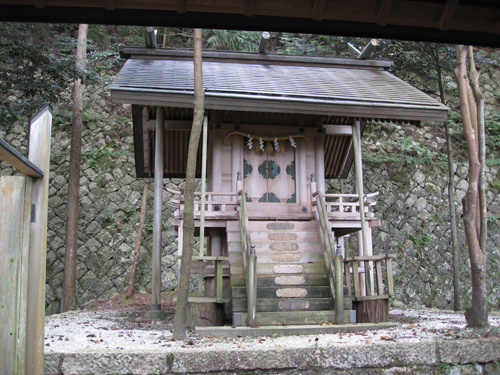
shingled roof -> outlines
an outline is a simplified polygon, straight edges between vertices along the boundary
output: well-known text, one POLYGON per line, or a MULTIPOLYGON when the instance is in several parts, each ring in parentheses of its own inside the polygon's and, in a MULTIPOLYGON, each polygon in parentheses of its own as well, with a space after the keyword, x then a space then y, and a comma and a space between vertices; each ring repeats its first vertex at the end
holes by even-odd
MULTIPOLYGON (((261 61, 247 59, 238 62, 234 59, 211 59, 203 62, 203 83, 205 90, 205 109, 253 111, 379 118, 402 120, 414 120, 441 121, 445 119, 448 111, 447 107, 386 71, 387 62, 381 63, 362 64, 353 59, 345 59, 343 64, 339 64, 337 59, 331 59, 331 67, 326 63, 328 59, 317 60, 304 58, 302 66, 288 61, 271 60, 261 61)), ((179 107, 193 107, 193 62, 182 56, 146 56, 132 58, 127 61, 110 88, 113 100, 122 103, 179 107)))

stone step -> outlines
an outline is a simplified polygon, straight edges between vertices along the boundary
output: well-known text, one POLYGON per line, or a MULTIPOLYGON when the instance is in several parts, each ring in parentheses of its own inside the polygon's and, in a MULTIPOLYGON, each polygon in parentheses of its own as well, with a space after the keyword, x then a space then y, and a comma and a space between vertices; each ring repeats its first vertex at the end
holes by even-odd
MULTIPOLYGON (((267 263, 265 264, 257 263, 257 277, 282 276, 294 275, 313 274, 325 274, 325 267, 323 263, 292 264, 271 264, 267 263)), ((238 263, 240 264, 231 265, 230 270, 231 274, 244 274, 243 263, 238 263)))
MULTIPOLYGON (((263 242, 271 242, 269 243, 278 242, 320 242, 319 236, 316 230, 313 231, 287 232, 276 232, 254 231, 250 231, 250 238, 252 243, 263 242)), ((241 236, 240 232, 232 231, 227 233, 227 242, 241 242, 241 236)))
MULTIPOLYGON (((306 274, 304 275, 281 276, 259 277, 257 280, 257 288, 279 286, 283 287, 318 286, 329 286, 329 281, 326 274, 306 274)), ((244 287, 246 282, 243 275, 231 275, 231 284, 234 288, 239 286, 244 287)))
MULTIPOLYGON (((261 312, 257 314, 257 324, 261 326, 297 325, 324 324, 333 323, 335 320, 335 310, 326 310, 324 311, 316 311, 312 314, 307 311, 281 312, 261 312)), ((356 315, 354 310, 344 310, 344 323, 347 324, 356 322, 356 315)), ((241 313, 241 321, 246 323, 247 313, 241 313)))
MULTIPOLYGON (((271 264, 298 264, 319 263, 323 263, 323 255, 318 252, 294 252, 296 253, 288 252, 256 252, 257 262, 265 264, 267 263, 271 264)), ((230 263, 233 264, 241 263, 243 260, 243 256, 242 252, 230 252, 229 255, 230 263)))
MULTIPOLYGON (((252 242, 252 245, 255 245, 256 253, 263 252, 312 252, 321 253, 321 248, 319 242, 314 241, 308 242, 301 242, 297 241, 291 242, 271 242, 252 242)), ((236 241, 232 242, 228 242, 228 252, 241 252, 242 250, 240 241, 236 241)))
MULTIPOLYGON (((278 285, 271 287, 257 287, 257 299, 278 298, 331 298, 331 293, 329 285, 321 286, 279 286, 278 285)), ((243 286, 232 288, 232 298, 247 298, 246 288, 243 286)))
MULTIPOLYGON (((298 298, 290 299, 269 298, 265 299, 257 299, 257 312, 298 311, 312 311, 333 310, 332 298, 312 298, 296 299, 298 298)), ((247 312, 247 299, 239 299, 233 298, 233 312, 247 312)))
POLYGON ((307 231, 316 230, 316 225, 315 221, 249 221, 249 230, 252 231, 282 232, 288 232, 307 231))

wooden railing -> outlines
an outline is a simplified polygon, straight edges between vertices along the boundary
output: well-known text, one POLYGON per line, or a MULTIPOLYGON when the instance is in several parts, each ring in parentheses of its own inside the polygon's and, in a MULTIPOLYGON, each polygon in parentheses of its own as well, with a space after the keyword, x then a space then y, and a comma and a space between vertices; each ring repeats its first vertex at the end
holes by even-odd
MULTIPOLYGON (((237 200, 236 202, 237 193, 233 192, 205 192, 205 216, 208 218, 229 217, 228 216, 236 217, 235 207, 237 206, 237 200)), ((184 209, 184 191, 178 191, 168 188, 167 191, 172 194, 179 196, 179 199, 171 198, 168 204, 169 207, 179 210, 179 214, 182 214, 184 209)), ((194 208, 195 216, 201 212, 202 205, 201 192, 195 192, 194 208)))
MULTIPOLYGON (((192 256, 191 271, 192 276, 193 275, 199 274, 199 285, 201 286, 201 280, 206 277, 214 277, 216 284, 214 295, 196 296, 188 296, 188 302, 203 302, 228 303, 230 298, 224 298, 223 293, 224 264, 228 265, 229 257, 219 256, 192 256)), ((179 254, 175 259, 182 259, 179 254)), ((228 272, 226 276, 230 276, 228 272)))
POLYGON ((331 294, 334 299, 335 311, 335 324, 343 324, 344 311, 343 302, 343 271, 342 267, 343 259, 342 255, 336 251, 334 241, 329 222, 324 198, 322 192, 314 192, 312 195, 315 200, 316 206, 315 215, 315 219, 319 234, 325 266, 330 286, 331 294))
POLYGON ((384 255, 346 257, 344 262, 345 270, 346 282, 348 290, 348 295, 353 295, 355 300, 360 301, 365 300, 386 299, 396 297, 394 293, 394 284, 392 270, 392 259, 397 256, 394 254, 388 254, 384 255), (373 279, 373 285, 372 285, 370 272, 365 272, 364 283, 362 286, 360 276, 364 271, 374 268, 373 279), (385 262, 385 278, 387 285, 384 284, 384 271, 383 262, 385 262), (376 267, 371 267, 374 262, 376 267), (367 291, 364 296, 363 290, 367 291))
POLYGON ((256 316, 257 294, 257 258, 255 252, 255 245, 252 245, 250 240, 248 218, 248 214, 246 202, 246 195, 243 189, 238 192, 238 203, 240 207, 239 215, 241 234, 241 240, 246 283, 247 299, 247 325, 251 327, 257 327, 256 316))
MULTIPOLYGON (((356 212, 359 212, 360 203, 358 194, 323 194, 325 202, 326 213, 335 213, 348 214, 350 213, 356 215, 356 212)), ((368 212, 368 208, 377 204, 373 201, 373 197, 377 196, 379 192, 364 195, 363 204, 366 213, 368 212)))

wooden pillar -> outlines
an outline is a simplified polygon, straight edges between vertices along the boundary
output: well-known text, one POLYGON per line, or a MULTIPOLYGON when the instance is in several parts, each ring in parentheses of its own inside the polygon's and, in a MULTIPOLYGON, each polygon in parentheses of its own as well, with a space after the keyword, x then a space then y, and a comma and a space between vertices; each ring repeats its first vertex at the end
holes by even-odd
POLYGON ((296 185, 298 192, 298 201, 299 205, 303 207, 306 206, 307 208, 308 200, 308 194, 307 183, 308 179, 307 172, 307 165, 306 167, 307 155, 306 142, 302 137, 297 140, 297 147, 296 151, 298 155, 296 163, 297 174, 296 179, 296 185))
MULTIPOLYGON (((363 254, 367 256, 373 255, 372 246, 371 231, 365 219, 364 195, 363 188, 362 162, 361 151, 361 136, 360 123, 359 119, 355 119, 353 127, 353 142, 355 166, 355 177, 358 196, 360 206, 359 207, 361 226, 362 243, 363 254)), ((366 295, 374 295, 373 270, 372 262, 365 262, 365 271, 366 291, 366 295)), ((369 305, 374 301, 366 301, 369 305)))
MULTIPOLYGON (((218 131, 219 132, 214 132, 211 136, 213 140, 212 147, 213 151, 212 156, 212 170, 211 181, 212 191, 217 192, 222 192, 222 167, 223 163, 222 152, 222 133, 218 131)), ((213 198, 219 198, 218 196, 213 198)))
POLYGON ((164 165, 164 109, 157 106, 156 113, 155 153, 154 195, 153 230, 152 274, 152 287, 151 310, 161 310, 161 258, 162 236, 163 183, 164 165))
POLYGON ((315 137, 315 175, 316 179, 317 189, 323 193, 326 193, 325 174, 325 169, 324 162, 325 158, 324 153, 324 149, 325 135, 320 135, 315 137))
POLYGON ((28 271, 28 299, 26 333, 26 354, 25 358, 26 368, 26 374, 42 374, 44 367, 44 334, 46 267, 47 226, 48 218, 48 201, 52 116, 52 110, 49 105, 42 110, 30 121, 30 134, 28 159, 45 174, 42 178, 34 179, 32 187, 32 205, 36 205, 35 213, 32 212, 32 218, 30 226, 30 245, 28 271))
POLYGON ((232 165, 231 163, 232 169, 232 187, 233 191, 237 192, 237 178, 238 172, 243 173, 242 150, 243 152, 241 137, 237 136, 231 137, 232 145, 232 165))

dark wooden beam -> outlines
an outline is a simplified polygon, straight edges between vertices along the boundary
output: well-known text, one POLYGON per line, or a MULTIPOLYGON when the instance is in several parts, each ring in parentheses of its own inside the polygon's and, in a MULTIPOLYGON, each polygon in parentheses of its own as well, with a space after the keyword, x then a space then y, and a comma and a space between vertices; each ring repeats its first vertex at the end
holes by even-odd
POLYGON ((35 7, 38 8, 44 8, 45 6, 45 0, 36 0, 35 3, 35 7))
POLYGON ((314 1, 313 12, 313 20, 317 21, 321 21, 322 20, 325 7, 325 0, 316 0, 314 1))
POLYGON ((439 29, 443 31, 448 31, 450 27, 458 7, 459 0, 447 0, 442 14, 439 23, 439 29))
POLYGON ((377 24, 380 26, 386 26, 388 17, 392 8, 393 0, 382 0, 379 7, 377 15, 377 24))
POLYGON ((111 11, 115 10, 115 0, 105 0, 105 9, 109 11, 111 11))
POLYGON ((256 0, 247 0, 245 6, 245 16, 248 17, 253 17, 255 14, 255 10, 256 0))
POLYGON ((186 6, 187 0, 177 0, 177 12, 182 14, 185 13, 186 13, 186 6))
POLYGON ((43 171, 25 157, 12 147, 5 141, 0 137, 0 159, 4 160, 12 166, 17 169, 25 175, 39 178, 43 176, 43 171))

